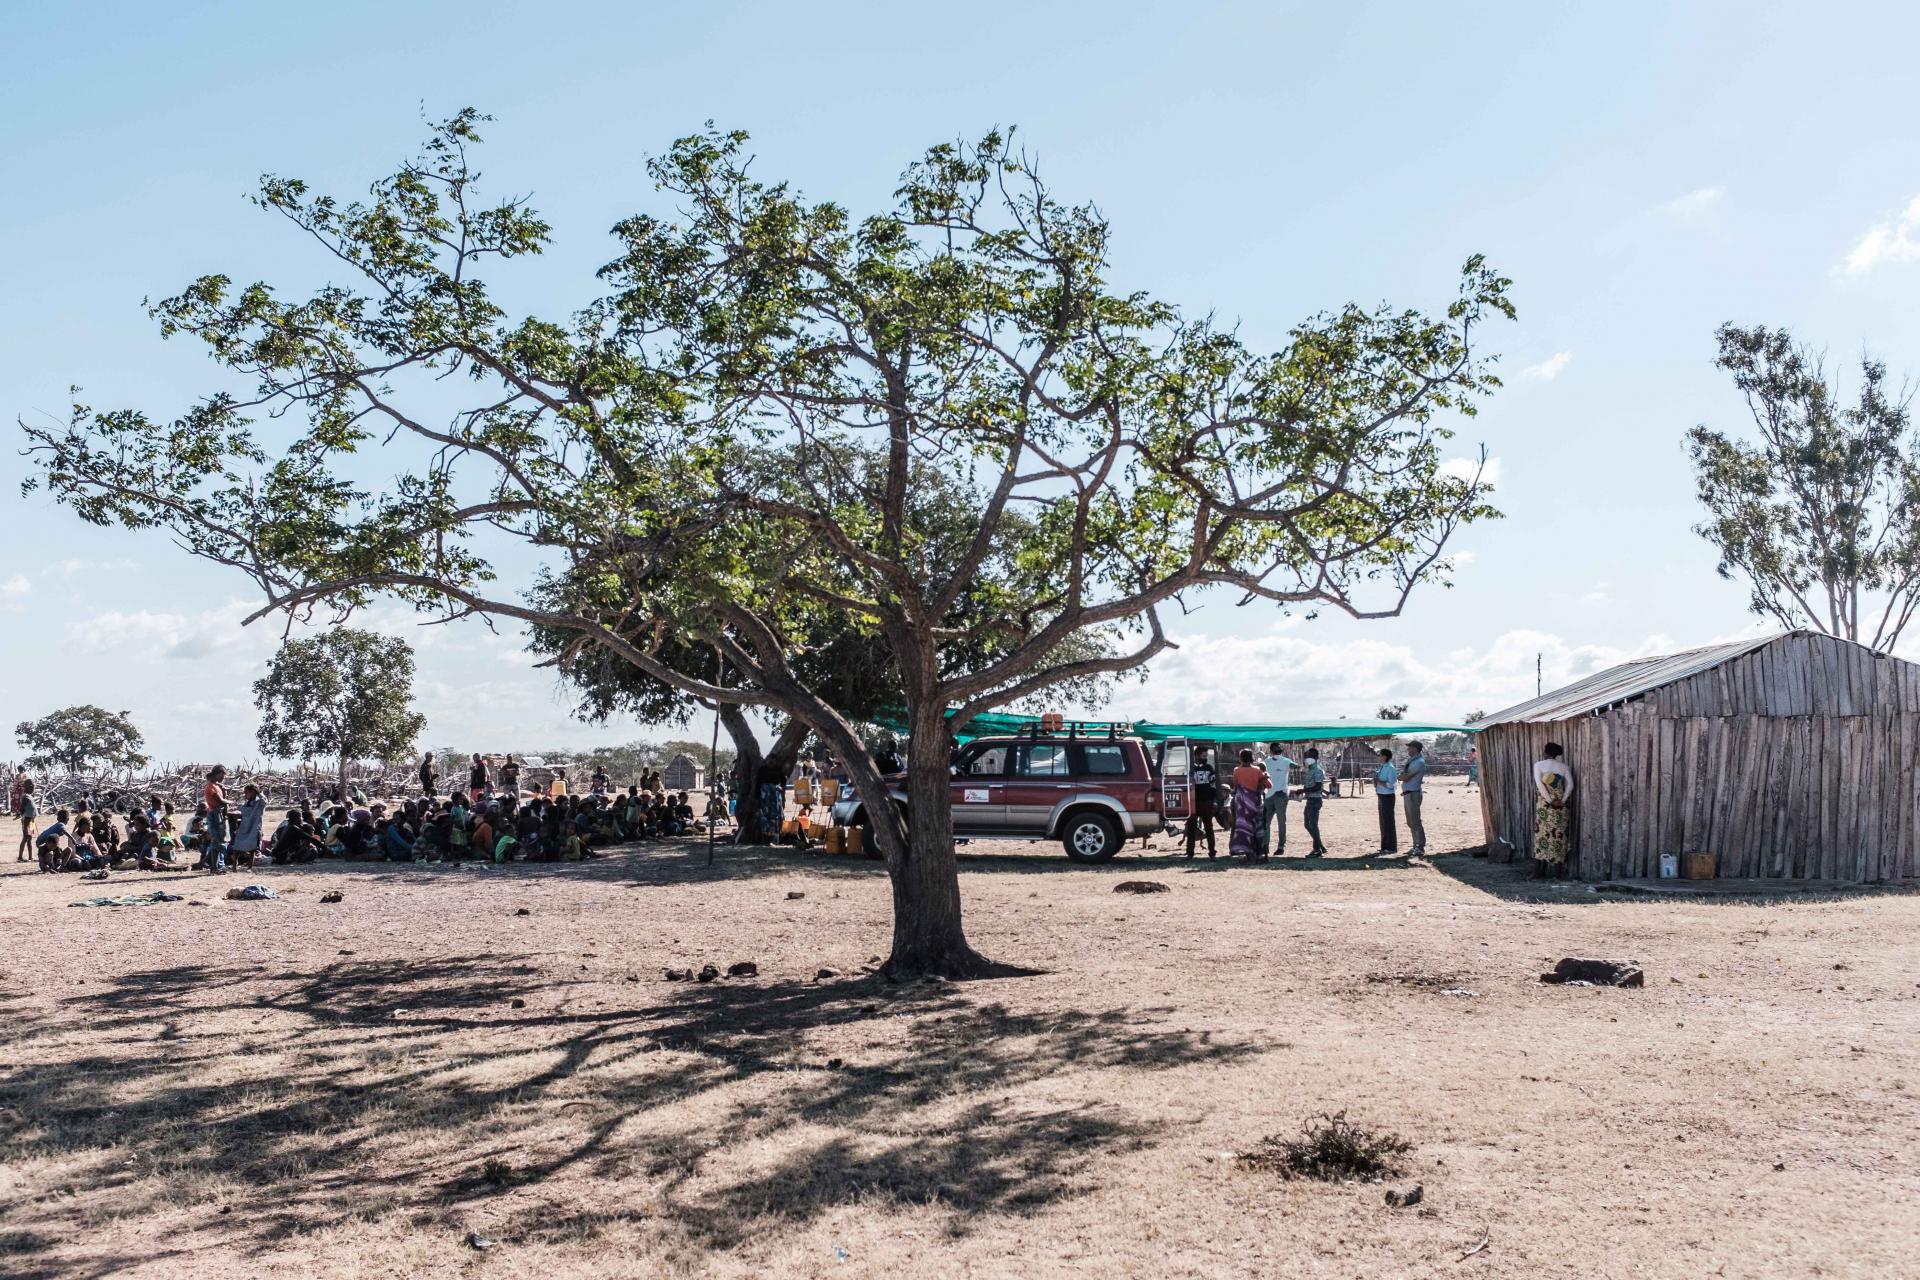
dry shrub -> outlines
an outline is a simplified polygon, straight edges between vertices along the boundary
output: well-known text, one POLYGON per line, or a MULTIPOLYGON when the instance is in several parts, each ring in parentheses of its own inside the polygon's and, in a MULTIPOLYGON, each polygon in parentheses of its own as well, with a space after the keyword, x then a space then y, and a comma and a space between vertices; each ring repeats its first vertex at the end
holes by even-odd
POLYGON ((1303 1124, 1298 1138, 1265 1137, 1255 1148, 1236 1157, 1242 1168, 1275 1173, 1289 1179, 1304 1178, 1325 1181, 1376 1181, 1401 1173, 1401 1158, 1412 1146, 1396 1134, 1368 1129, 1348 1120, 1345 1109, 1332 1115, 1324 1114, 1303 1124))

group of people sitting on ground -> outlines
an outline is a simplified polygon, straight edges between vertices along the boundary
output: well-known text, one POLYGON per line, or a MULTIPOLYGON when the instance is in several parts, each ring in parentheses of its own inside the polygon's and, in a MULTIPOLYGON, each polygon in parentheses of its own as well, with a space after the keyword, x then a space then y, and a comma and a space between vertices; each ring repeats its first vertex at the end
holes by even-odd
POLYGON ((154 794, 143 805, 115 796, 115 805, 94 807, 84 797, 76 809, 58 809, 53 822, 36 830, 30 780, 15 790, 24 796, 19 861, 37 856, 41 872, 82 872, 102 877, 111 870, 204 870, 223 875, 230 864, 247 868, 263 857, 276 864, 305 863, 321 857, 394 861, 576 861, 594 856, 596 846, 669 837, 705 830, 686 794, 634 786, 621 795, 538 795, 523 801, 517 787, 496 793, 484 788, 407 800, 391 812, 356 787, 316 812, 310 803, 287 811, 270 835, 263 835, 266 804, 257 786, 247 784, 237 805, 225 797, 226 769, 215 765, 184 832, 177 830, 174 805, 154 794), (124 812, 125 837, 115 823, 114 806, 124 812))
MULTIPOLYGON (((98 874, 110 870, 177 870, 189 867, 183 855, 198 852, 202 857, 193 867, 204 868, 209 839, 207 804, 200 803, 183 833, 179 830, 173 805, 154 794, 141 803, 127 802, 123 836, 110 806, 95 807, 84 796, 73 809, 57 809, 53 822, 29 836, 25 818, 18 860, 27 861, 29 846, 43 873, 78 872, 98 874)), ((238 865, 251 865, 260 852, 258 831, 265 804, 250 785, 225 849, 238 865)))
POLYGON ((603 845, 681 835, 699 828, 686 794, 647 793, 634 788, 617 796, 536 795, 525 802, 511 792, 474 798, 456 791, 444 798, 409 799, 390 812, 385 805, 332 805, 317 820, 309 808, 288 810, 268 848, 275 863, 306 862, 318 857, 414 862, 477 861, 576 861, 597 856, 594 850, 603 845))

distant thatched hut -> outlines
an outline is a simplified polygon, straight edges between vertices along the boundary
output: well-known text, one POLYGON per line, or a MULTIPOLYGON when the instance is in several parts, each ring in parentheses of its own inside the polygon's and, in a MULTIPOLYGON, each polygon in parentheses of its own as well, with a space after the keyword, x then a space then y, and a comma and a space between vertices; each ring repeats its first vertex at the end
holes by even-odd
POLYGON ((704 767, 686 753, 677 753, 662 770, 662 783, 668 791, 691 791, 703 789, 705 780, 704 767))
POLYGON ((1587 880, 1657 876, 1662 853, 1716 853, 1719 876, 1874 881, 1914 877, 1920 804, 1913 763, 1920 746, 1920 666, 1818 633, 1794 632, 1629 662, 1484 719, 1478 738, 1483 782, 1482 803, 1489 850, 1532 857, 1534 813, 1533 763, 1548 740, 1562 744, 1576 777, 1574 873, 1587 880))

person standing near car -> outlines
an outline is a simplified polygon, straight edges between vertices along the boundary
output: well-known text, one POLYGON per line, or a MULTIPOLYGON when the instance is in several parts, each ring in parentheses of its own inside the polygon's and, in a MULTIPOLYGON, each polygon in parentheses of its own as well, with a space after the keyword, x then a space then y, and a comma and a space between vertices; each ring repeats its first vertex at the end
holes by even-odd
POLYGON ((1318 748, 1308 748, 1304 754, 1305 766, 1303 779, 1305 796, 1303 818, 1305 828, 1312 841, 1312 848, 1306 857, 1317 858, 1324 856, 1325 848, 1320 831, 1319 822, 1326 782, 1326 773, 1320 762, 1318 748))
POLYGON ((1423 743, 1416 741, 1409 744, 1407 757, 1399 775, 1402 804, 1411 842, 1410 856, 1425 856, 1425 833, 1421 811, 1423 800, 1424 779, 1427 769, 1423 743))
POLYGON ((1379 763, 1375 775, 1375 790, 1378 808, 1380 831, 1380 853, 1397 853, 1397 831, 1395 817, 1395 799, 1397 774, 1391 749, 1378 750, 1379 763))
POLYGON ((1253 751, 1243 748, 1239 753, 1239 765, 1233 770, 1233 823, 1229 854, 1244 855, 1251 863, 1265 856, 1260 846, 1262 837, 1263 795, 1271 785, 1270 774, 1254 762, 1253 751))
POLYGON ((1218 790, 1217 774, 1210 757, 1210 751, 1204 747, 1196 750, 1191 773, 1193 811, 1186 824, 1185 841, 1187 858, 1195 858, 1197 838, 1204 832, 1209 859, 1217 856, 1214 827, 1214 820, 1218 790))
POLYGON ((1269 754, 1264 762, 1272 781, 1272 788, 1264 799, 1259 843, 1263 854, 1270 852, 1277 857, 1284 856, 1286 836, 1286 820, 1292 772, 1298 763, 1285 755, 1282 742, 1269 743, 1269 754), (1277 834, 1270 833, 1270 826, 1276 830, 1277 834))

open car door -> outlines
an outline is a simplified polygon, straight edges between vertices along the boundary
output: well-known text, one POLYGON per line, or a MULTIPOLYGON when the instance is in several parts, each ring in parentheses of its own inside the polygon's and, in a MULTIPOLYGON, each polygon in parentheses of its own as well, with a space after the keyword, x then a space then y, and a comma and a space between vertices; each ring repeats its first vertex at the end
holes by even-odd
POLYGON ((1175 821, 1186 822, 1193 814, 1192 753, 1188 739, 1175 737, 1163 740, 1158 755, 1158 767, 1163 819, 1169 828, 1175 821))

